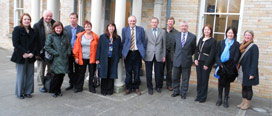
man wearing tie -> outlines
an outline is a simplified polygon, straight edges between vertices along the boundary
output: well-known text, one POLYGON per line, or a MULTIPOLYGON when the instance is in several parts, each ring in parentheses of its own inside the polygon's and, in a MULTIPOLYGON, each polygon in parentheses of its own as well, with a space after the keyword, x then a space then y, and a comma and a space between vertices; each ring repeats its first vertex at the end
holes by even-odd
POLYGON ((175 51, 173 61, 173 76, 172 80, 174 91, 172 95, 170 96, 174 97, 179 96, 177 95, 181 94, 181 99, 186 99, 186 92, 188 91, 190 75, 192 63, 192 56, 194 53, 196 46, 196 36, 188 31, 188 23, 184 21, 181 24, 181 32, 178 33, 175 37, 174 45, 175 49, 175 51), (182 72, 182 87, 180 91, 180 78, 182 72))
POLYGON ((146 50, 145 62, 146 70, 146 75, 148 92, 151 96, 153 93, 152 75, 152 71, 153 65, 154 63, 155 75, 155 81, 156 85, 155 88, 158 93, 161 93, 161 89, 163 85, 163 62, 165 62, 165 54, 166 48, 165 50, 166 42, 166 36, 165 31, 157 27, 159 23, 159 22, 158 18, 154 17, 153 17, 151 21, 151 24, 152 28, 145 31, 146 45, 147 45, 146 50))
POLYGON ((126 95, 130 93, 131 93, 132 90, 135 90, 136 94, 141 95, 141 93, 139 89, 140 81, 140 69, 142 64, 142 60, 145 56, 146 45, 145 40, 145 33, 143 28, 138 26, 136 26, 136 18, 135 16, 131 16, 128 18, 128 22, 129 26, 122 29, 122 43, 123 47, 122 54, 124 58, 126 73, 126 77, 125 81, 126 89, 125 93, 126 95), (132 71, 133 73, 135 75, 132 75, 132 71))
MULTIPOLYGON (((76 34, 85 30, 84 29, 83 27, 78 25, 78 14, 76 13, 71 13, 70 15, 70 19, 71 25, 64 26, 66 27, 64 28, 67 33, 71 46, 72 50, 76 39, 76 34)), ((69 71, 68 75, 69 79, 69 86, 65 89, 68 90, 73 89, 73 88, 75 84, 75 78, 77 78, 77 74, 79 70, 79 68, 78 64, 75 63, 75 60, 73 54, 71 54, 69 57, 69 71)), ((70 52, 72 53, 72 51, 70 52)))

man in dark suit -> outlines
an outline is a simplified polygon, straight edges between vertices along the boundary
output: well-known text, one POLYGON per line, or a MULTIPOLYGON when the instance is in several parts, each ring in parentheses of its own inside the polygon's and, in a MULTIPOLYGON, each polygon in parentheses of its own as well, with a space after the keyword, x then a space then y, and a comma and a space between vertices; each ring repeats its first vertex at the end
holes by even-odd
POLYGON ((134 16, 130 16, 128 19, 129 26, 122 29, 122 43, 123 47, 122 54, 124 58, 126 73, 126 77, 125 81, 126 89, 125 94, 129 94, 131 91, 135 89, 136 94, 141 95, 141 93, 139 89, 140 82, 140 69, 142 64, 142 60, 145 56, 146 45, 145 40, 145 33, 143 28, 138 26, 136 26, 136 17, 134 16), (133 73, 135 75, 132 75, 132 71, 133 73))
POLYGON ((152 28, 145 31, 146 45, 145 65, 146 69, 146 75, 148 92, 151 96, 153 93, 152 75, 152 71, 153 65, 154 63, 155 75, 155 79, 156 85, 155 87, 157 92, 160 93, 161 93, 161 89, 163 85, 163 62, 165 62, 165 54, 166 48, 165 50, 166 42, 166 36, 165 31, 159 28, 158 27, 159 22, 158 18, 154 17, 153 17, 151 21, 151 24, 152 28))
POLYGON ((184 21, 181 24, 181 32, 178 33, 175 37, 174 45, 175 47, 175 51, 173 61, 173 76, 172 80, 174 91, 172 95, 170 96, 174 97, 179 96, 177 95, 181 94, 181 99, 186 99, 186 92, 188 91, 190 75, 192 63, 192 56, 194 53, 196 46, 196 36, 188 31, 188 23, 184 21), (182 87, 180 91, 180 78, 182 72, 182 87))
MULTIPOLYGON (((76 38, 76 34, 80 32, 84 31, 84 28, 78 25, 78 14, 76 13, 71 13, 70 15, 70 19, 71 25, 69 25, 65 26, 65 30, 67 33, 67 35, 69 39, 69 43, 71 44, 71 48, 73 48, 76 38)), ((75 83, 75 79, 73 78, 76 78, 78 72, 78 68, 79 68, 78 64, 75 63, 75 60, 72 53, 69 57, 69 71, 68 76, 70 80, 69 79, 69 83, 70 85, 65 89, 68 90, 73 89, 75 83)))
MULTIPOLYGON (((48 10, 47 10, 43 12, 43 17, 35 24, 34 25, 34 29, 37 35, 38 44, 37 42, 38 49, 37 50, 42 54, 38 54, 38 56, 36 56, 37 61, 37 80, 39 85, 43 85, 44 81, 44 76, 46 65, 47 67, 47 71, 50 72, 50 64, 45 62, 43 58, 44 58, 44 52, 42 52, 44 47, 46 38, 47 38, 48 34, 52 32, 52 28, 51 30, 52 25, 56 22, 52 19, 53 15, 52 12, 48 10)), ((40 87, 40 92, 44 93, 48 91, 44 88, 46 87, 42 87, 41 89, 40 87)))

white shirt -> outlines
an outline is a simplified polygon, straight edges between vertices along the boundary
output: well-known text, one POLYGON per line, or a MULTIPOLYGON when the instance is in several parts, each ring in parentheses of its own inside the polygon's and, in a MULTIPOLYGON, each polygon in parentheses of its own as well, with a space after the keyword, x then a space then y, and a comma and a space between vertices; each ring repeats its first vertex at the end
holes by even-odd
MULTIPOLYGON (((134 28, 134 36, 135 42, 134 40, 135 44, 134 43, 135 46, 135 50, 138 50, 137 46, 136 42, 137 44, 136 33, 136 25, 134 28)), ((130 26, 131 33, 132 35, 132 28, 130 26)))
POLYGON ((155 34, 157 38, 158 34, 158 28, 156 28, 154 29, 156 30, 152 30, 155 28, 152 28, 151 29, 154 36, 155 34))

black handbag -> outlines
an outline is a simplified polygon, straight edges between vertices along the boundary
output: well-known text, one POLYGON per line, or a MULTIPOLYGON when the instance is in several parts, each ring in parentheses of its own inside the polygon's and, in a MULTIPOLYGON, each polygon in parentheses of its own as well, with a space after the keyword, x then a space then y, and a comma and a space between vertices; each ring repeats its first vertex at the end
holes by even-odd
POLYGON ((46 90, 50 93, 54 92, 52 91, 52 87, 54 75, 54 73, 52 73, 48 72, 44 78, 43 83, 46 90))
POLYGON ((48 62, 50 62, 50 64, 53 60, 53 55, 51 54, 46 50, 44 52, 45 61, 48 62))
POLYGON ((99 87, 101 83, 101 78, 100 80, 99 73, 100 66, 99 63, 96 69, 95 74, 92 81, 93 81, 93 83, 95 88, 99 87))

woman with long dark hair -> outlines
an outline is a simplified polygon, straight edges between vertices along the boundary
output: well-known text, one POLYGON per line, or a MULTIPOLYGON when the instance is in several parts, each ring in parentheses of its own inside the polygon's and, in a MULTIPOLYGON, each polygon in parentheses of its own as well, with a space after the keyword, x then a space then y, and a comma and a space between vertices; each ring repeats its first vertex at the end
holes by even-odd
POLYGON ((122 57, 121 52, 122 48, 121 39, 119 35, 117 35, 117 32, 116 27, 114 23, 111 23, 106 26, 106 28, 104 34, 101 35, 98 44, 96 58, 96 63, 100 65, 100 69, 101 85, 101 94, 104 95, 112 95, 114 91, 114 79, 117 79, 118 77, 118 71, 117 73, 119 59, 122 57))

